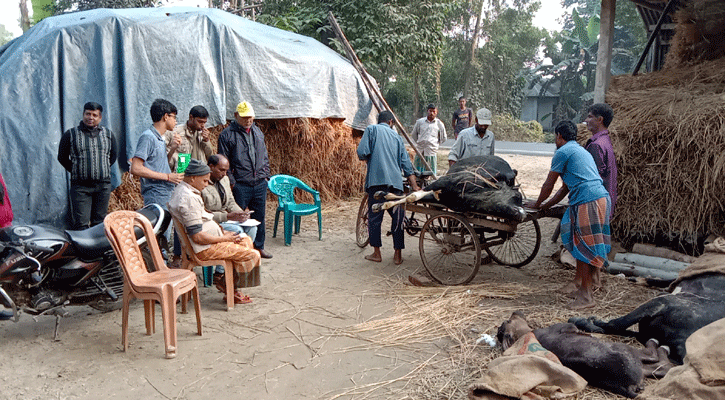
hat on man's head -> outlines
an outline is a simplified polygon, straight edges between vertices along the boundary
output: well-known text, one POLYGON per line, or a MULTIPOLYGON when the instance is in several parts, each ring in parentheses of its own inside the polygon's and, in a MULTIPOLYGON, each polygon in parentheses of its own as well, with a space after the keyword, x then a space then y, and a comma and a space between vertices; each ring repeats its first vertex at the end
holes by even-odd
POLYGON ((254 111, 252 107, 248 102, 244 101, 244 102, 239 103, 236 108, 236 111, 240 117, 255 117, 254 111))
POLYGON ((477 110, 476 115, 478 122, 476 122, 480 125, 491 125, 492 114, 491 111, 486 108, 481 108, 477 110))
POLYGON ((191 159, 184 173, 185 176, 202 176, 210 173, 211 171, 208 165, 196 159, 191 159))

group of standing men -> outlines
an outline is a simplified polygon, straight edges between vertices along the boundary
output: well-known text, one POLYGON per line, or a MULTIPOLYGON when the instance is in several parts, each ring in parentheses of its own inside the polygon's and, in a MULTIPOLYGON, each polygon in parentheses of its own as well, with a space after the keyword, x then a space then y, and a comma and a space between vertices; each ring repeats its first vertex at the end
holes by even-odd
MULTIPOLYGON (((186 124, 177 124, 177 108, 168 100, 156 99, 150 107, 151 125, 140 136, 130 162, 130 172, 140 177, 144 205, 155 203, 167 208, 184 227, 190 239, 194 251, 200 259, 229 259, 234 266, 236 288, 244 277, 260 265, 260 258, 272 258, 271 254, 264 249, 265 235, 264 227, 267 183, 271 175, 268 156, 263 134, 254 122, 254 110, 248 102, 239 103, 235 111, 235 119, 219 136, 217 156, 213 154, 209 131, 205 127, 209 113, 202 105, 191 108, 186 124), (245 222, 250 216, 260 222, 258 226, 241 227, 233 222, 245 222), (179 162, 188 163, 183 171, 179 162), (191 159, 181 159, 180 154, 191 159)), ((70 129, 63 134, 59 145, 58 160, 71 174, 70 196, 71 206, 71 229, 81 229, 101 223, 107 212, 111 188, 111 165, 116 161, 117 147, 116 139, 111 131, 100 125, 103 109, 99 103, 89 102, 84 107, 83 119, 78 126, 70 129)), ((213 279, 218 288, 224 290, 219 266, 213 279)), ((234 302, 245 303, 252 300, 237 291, 234 302)), ((179 241, 175 240, 175 254, 181 255, 179 241)))
MULTIPOLYGON (((415 170, 437 174, 437 154, 439 147, 447 138, 444 124, 437 117, 438 111, 435 104, 428 104, 426 117, 417 120, 410 135, 420 155, 416 155, 414 167, 411 162, 401 137, 392 129, 394 118, 392 112, 385 110, 378 115, 378 125, 367 126, 357 149, 359 159, 365 161, 367 165, 365 188, 368 195, 368 224, 370 243, 373 253, 365 257, 369 261, 382 262, 381 249, 382 245, 381 232, 383 213, 372 212, 373 205, 386 201, 382 199, 375 200, 374 195, 379 190, 399 195, 403 193, 403 180, 400 173, 406 178, 413 190, 419 190, 415 174, 415 170)), ((492 113, 487 108, 480 108, 476 113, 476 124, 472 127, 473 111, 465 107, 466 99, 462 96, 459 100, 460 109, 453 114, 453 124, 456 140, 448 156, 449 166, 462 159, 482 155, 494 155, 494 133, 487 129, 491 124, 492 113)), ((396 265, 402 263, 402 249, 404 249, 404 231, 403 226, 405 211, 401 206, 387 210, 392 218, 391 232, 393 237, 394 261, 396 265)))
POLYGON ((578 128, 570 121, 562 121, 555 128, 555 141, 557 149, 552 159, 551 169, 536 201, 528 204, 529 207, 546 209, 558 203, 568 194, 569 205, 561 222, 561 236, 563 245, 576 259, 576 272, 574 280, 560 290, 574 299, 568 306, 573 309, 582 309, 594 306, 593 289, 601 285, 600 271, 608 264, 608 254, 611 250, 610 221, 617 197, 617 170, 615 156, 608 129, 613 117, 613 110, 609 105, 601 103, 590 106, 585 122, 592 136, 584 148, 577 143, 578 128), (561 189, 551 198, 547 200, 560 176, 563 182, 561 189))
MULTIPOLYGON (((617 167, 608 128, 613 118, 613 111, 609 105, 601 103, 590 106, 585 122, 592 136, 584 148, 577 143, 578 128, 570 121, 562 121, 555 128, 557 149, 552 160, 551 169, 537 200, 526 204, 532 208, 548 208, 560 202, 568 194, 569 204, 561 223, 562 242, 577 260, 576 277, 561 290, 575 299, 568 306, 577 309, 590 307, 595 304, 592 296, 593 288, 600 285, 600 270, 607 265, 607 256, 611 249, 610 220, 617 197, 617 167), (556 182, 561 176, 563 187, 548 201, 556 182)), ((390 111, 382 111, 378 118, 378 124, 367 127, 357 148, 358 157, 367 163, 365 187, 368 197, 368 230, 373 253, 365 257, 369 261, 381 262, 381 226, 383 213, 372 212, 373 205, 386 200, 376 200, 373 195, 379 190, 402 195, 403 183, 400 172, 407 178, 413 190, 418 190, 414 169, 401 138, 392 128, 394 116, 390 111)), ((473 112, 465 107, 465 97, 459 99, 460 109, 453 114, 453 124, 456 134, 456 141, 449 154, 449 166, 466 157, 494 154, 495 142, 493 133, 487 129, 491 123, 491 112, 483 107, 476 112, 476 126, 462 127, 471 121, 473 112)), ((416 121, 411 136, 435 175, 437 161, 436 154, 439 146, 446 138, 444 125, 437 118, 437 107, 431 103, 427 108, 427 116, 416 121)), ((392 218, 391 232, 393 236, 395 265, 402 263, 404 208, 396 207, 388 210, 392 218)), ((426 169, 420 157, 416 156, 415 167, 420 170, 426 169)))

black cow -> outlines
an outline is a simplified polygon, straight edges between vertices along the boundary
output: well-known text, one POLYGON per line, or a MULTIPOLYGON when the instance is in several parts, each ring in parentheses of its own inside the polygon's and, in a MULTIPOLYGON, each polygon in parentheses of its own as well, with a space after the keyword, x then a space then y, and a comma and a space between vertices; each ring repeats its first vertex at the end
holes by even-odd
MULTIPOLYGON (((581 376, 591 385, 631 398, 636 397, 643 387, 642 382, 644 375, 662 377, 672 365, 667 358, 666 348, 658 346, 655 341, 648 341, 646 350, 639 350, 624 344, 605 341, 582 332, 572 323, 558 323, 548 327, 533 330, 534 335, 543 347, 556 355, 563 365, 571 369, 581 376)), ((511 346, 520 337, 532 330, 529 326, 522 313, 517 311, 498 329, 497 337, 504 350, 511 346)))
MULTIPOLYGON (((454 164, 445 175, 428 185, 425 190, 436 191, 440 190, 438 202, 457 212, 474 212, 501 217, 521 222, 527 215, 522 207, 522 196, 515 184, 516 171, 512 169, 506 161, 499 157, 490 155, 466 158, 454 164)), ((426 201, 425 197, 422 201, 426 201)))
POLYGON ((717 320, 725 317, 725 274, 705 274, 682 280, 671 294, 659 296, 641 305, 627 315, 605 322, 592 317, 587 319, 579 317, 568 320, 580 329, 584 331, 634 337, 643 344, 650 339, 656 339, 663 345, 669 346, 671 350, 670 360, 681 365, 686 352, 685 343, 688 337, 697 330, 717 320), (628 330, 628 328, 639 322, 638 332, 628 330))

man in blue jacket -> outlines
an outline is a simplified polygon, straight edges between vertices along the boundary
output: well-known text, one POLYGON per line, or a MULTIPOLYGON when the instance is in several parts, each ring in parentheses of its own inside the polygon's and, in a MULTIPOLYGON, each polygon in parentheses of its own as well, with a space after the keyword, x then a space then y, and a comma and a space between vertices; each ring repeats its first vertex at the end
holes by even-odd
MULTIPOLYGON (((367 171, 365 183, 365 188, 368 195, 368 224, 370 243, 374 250, 372 254, 364 258, 374 262, 381 262, 382 258, 380 250, 382 243, 381 236, 382 212, 372 212, 372 206, 386 200, 375 200, 373 196, 376 191, 384 191, 400 195, 403 191, 403 181, 401 175, 401 170, 408 179, 413 190, 419 190, 413 170, 412 164, 401 138, 391 127, 394 119, 392 112, 385 110, 378 115, 378 125, 371 125, 366 128, 357 149, 359 159, 367 162, 367 171)), ((392 218, 392 230, 394 246, 394 261, 397 266, 402 263, 402 250, 404 246, 404 238, 403 221, 405 214, 404 208, 398 206, 387 210, 392 218)))
POLYGON ((218 153, 229 159, 230 167, 228 172, 234 198, 237 204, 243 209, 248 209, 254 213, 250 217, 260 222, 254 243, 254 247, 258 250, 262 258, 272 258, 271 254, 264 249, 265 237, 265 218, 267 187, 267 183, 270 178, 270 167, 267 149, 264 140, 264 135, 254 122, 255 115, 252 106, 245 101, 238 104, 234 114, 235 118, 228 127, 221 132, 218 141, 218 153))

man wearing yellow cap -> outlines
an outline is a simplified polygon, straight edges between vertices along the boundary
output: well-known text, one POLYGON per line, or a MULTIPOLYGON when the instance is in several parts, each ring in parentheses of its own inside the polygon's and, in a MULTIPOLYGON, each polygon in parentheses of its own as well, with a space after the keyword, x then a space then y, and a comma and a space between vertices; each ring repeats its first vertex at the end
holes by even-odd
POLYGON ((236 203, 243 209, 248 209, 254 213, 250 217, 260 222, 254 243, 254 247, 259 251, 262 258, 272 258, 271 254, 264 249, 265 235, 265 218, 267 187, 267 182, 270 177, 270 167, 267 150, 264 140, 264 135, 254 122, 255 115, 252 105, 245 101, 237 105, 234 115, 235 119, 220 135, 218 141, 218 153, 224 155, 229 161, 230 167, 228 173, 232 190, 236 203))

